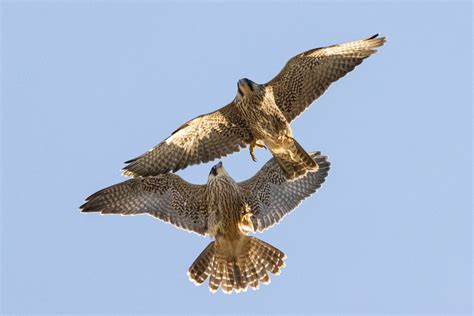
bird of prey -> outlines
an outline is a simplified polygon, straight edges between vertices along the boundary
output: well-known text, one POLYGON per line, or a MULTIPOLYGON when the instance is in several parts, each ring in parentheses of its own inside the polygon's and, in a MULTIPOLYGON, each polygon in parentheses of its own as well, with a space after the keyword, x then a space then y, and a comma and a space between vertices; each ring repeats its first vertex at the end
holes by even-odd
POLYGON ((318 152, 309 153, 319 168, 293 181, 289 181, 284 175, 275 158, 270 159, 252 178, 238 183, 228 175, 221 162, 211 168, 207 184, 197 185, 186 182, 177 175, 170 173, 155 176, 134 178, 101 190, 87 198, 85 203, 80 207, 83 212, 99 212, 103 214, 117 214, 128 215, 147 214, 184 229, 202 235, 208 235, 214 239, 197 258, 188 270, 188 276, 195 284, 200 285, 209 277, 209 288, 211 292, 216 292, 220 286, 225 293, 245 291, 249 288, 257 289, 260 282, 266 284, 270 282, 268 273, 279 274, 284 264, 285 254, 273 246, 254 237, 246 236, 250 232, 261 232, 280 222, 282 218, 298 206, 301 201, 317 191, 325 180, 330 167, 329 159, 318 152))
POLYGON ((321 96, 331 84, 351 71, 365 59, 377 51, 374 49, 384 44, 385 38, 377 35, 365 39, 306 51, 290 59, 277 76, 265 84, 258 84, 245 78, 238 81, 237 95, 232 102, 217 111, 194 118, 177 129, 172 135, 144 154, 126 162, 123 174, 127 176, 152 176, 182 169, 190 165, 206 162, 228 155, 250 144, 250 154, 255 161, 254 148, 266 146, 271 152, 287 178, 291 180, 303 175, 309 170, 314 170, 317 165, 294 138, 289 124, 314 101, 321 96))

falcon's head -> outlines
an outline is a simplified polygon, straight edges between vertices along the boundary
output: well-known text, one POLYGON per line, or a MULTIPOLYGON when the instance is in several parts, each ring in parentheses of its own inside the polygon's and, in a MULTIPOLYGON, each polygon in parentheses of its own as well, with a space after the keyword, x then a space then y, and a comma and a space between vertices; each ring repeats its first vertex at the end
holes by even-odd
POLYGON ((239 80, 237 84, 238 88, 237 96, 241 98, 244 97, 248 97, 248 96, 253 94, 261 89, 261 85, 258 84, 246 78, 244 78, 239 80))
POLYGON ((223 175, 228 175, 226 171, 223 166, 222 162, 219 162, 219 163, 213 166, 210 171, 208 180, 214 179, 216 177, 223 175))

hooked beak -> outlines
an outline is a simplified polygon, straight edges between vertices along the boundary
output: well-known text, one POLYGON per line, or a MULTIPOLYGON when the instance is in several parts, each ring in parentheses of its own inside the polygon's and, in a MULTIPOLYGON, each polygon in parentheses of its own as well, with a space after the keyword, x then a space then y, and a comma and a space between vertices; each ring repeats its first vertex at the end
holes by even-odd
POLYGON ((251 83, 249 79, 245 78, 241 79, 238 81, 239 86, 240 85, 250 85, 251 83))
POLYGON ((213 176, 217 176, 220 172, 222 170, 223 166, 222 162, 220 161, 219 163, 213 166, 210 172, 213 176))
POLYGON ((252 81, 246 78, 245 78, 238 80, 238 90, 241 95, 246 95, 254 91, 253 83, 252 81))

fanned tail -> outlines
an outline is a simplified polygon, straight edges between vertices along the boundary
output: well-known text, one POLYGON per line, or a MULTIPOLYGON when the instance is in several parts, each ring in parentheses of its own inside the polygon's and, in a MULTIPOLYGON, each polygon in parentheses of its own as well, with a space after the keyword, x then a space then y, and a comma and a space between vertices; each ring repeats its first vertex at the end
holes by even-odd
POLYGON ((202 252, 194 262, 191 266, 188 271, 188 275, 191 281, 197 285, 202 284, 208 277, 211 272, 213 259, 214 259, 214 242, 211 242, 202 252))
POLYGON ((239 241, 233 242, 224 241, 222 242, 211 242, 189 268, 188 273, 190 279, 194 284, 201 285, 209 276, 209 288, 211 292, 216 292, 220 286, 224 293, 229 294, 233 292, 244 292, 250 287, 258 290, 260 283, 266 284, 270 283, 270 278, 268 272, 278 275, 284 266, 285 254, 273 246, 254 237, 242 236, 239 241))
POLYGON ((276 158, 277 162, 288 180, 294 180, 306 174, 310 170, 317 170, 318 166, 317 164, 295 139, 288 137, 285 141, 282 147, 272 151, 273 156, 276 158))

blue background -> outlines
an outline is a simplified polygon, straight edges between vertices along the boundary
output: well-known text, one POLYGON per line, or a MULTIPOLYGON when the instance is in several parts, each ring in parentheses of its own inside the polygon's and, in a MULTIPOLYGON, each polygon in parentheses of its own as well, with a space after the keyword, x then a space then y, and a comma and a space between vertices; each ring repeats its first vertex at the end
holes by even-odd
MULTIPOLYGON (((341 2, 182 3, 156 2, 6 2, 2 2, 2 198, 2 312, 7 313, 43 313, 70 312, 93 313, 235 313, 382 314, 471 314, 471 275, 472 61, 471 3, 341 2), (261 84, 272 78, 290 57, 307 49, 363 38, 378 32, 388 37, 387 44, 350 74, 335 84, 293 124, 294 135, 307 150, 322 150, 332 161, 332 170, 323 188, 279 225, 259 237, 288 253, 287 266, 280 276, 273 276, 271 285, 239 295, 210 294, 205 286, 197 288, 187 280, 186 270, 209 241, 147 217, 83 215, 77 210, 85 197, 99 189, 124 180, 119 171, 125 161, 151 148, 191 117, 217 109, 235 97, 237 80, 245 76, 261 84)), ((223 159, 226 168, 238 181, 250 177, 271 157, 265 150, 257 150, 258 163, 252 163, 247 150, 223 159)), ((178 172, 189 182, 204 183, 213 162, 178 172)))

